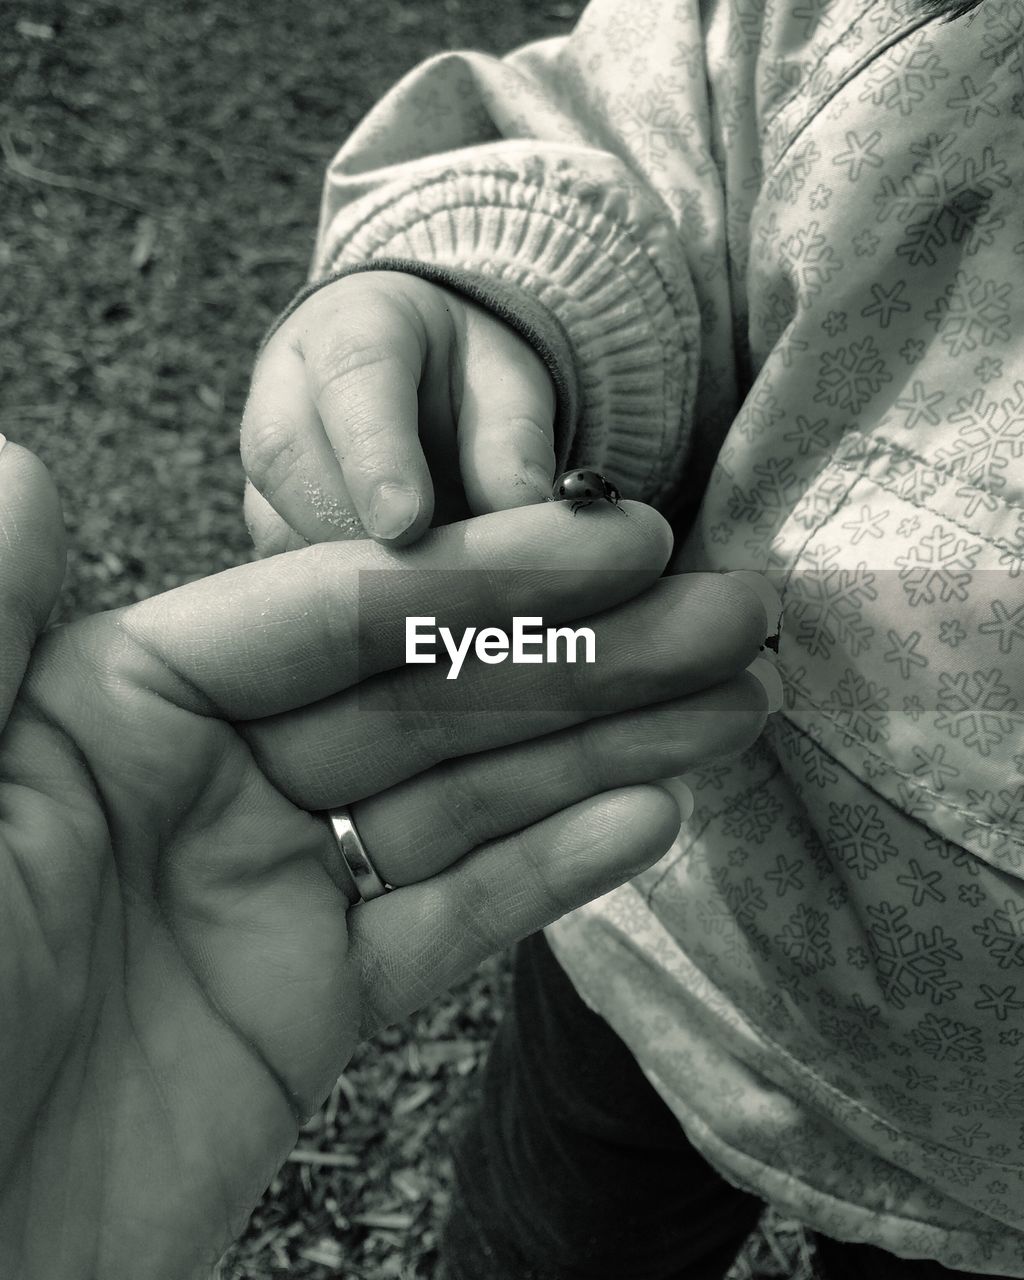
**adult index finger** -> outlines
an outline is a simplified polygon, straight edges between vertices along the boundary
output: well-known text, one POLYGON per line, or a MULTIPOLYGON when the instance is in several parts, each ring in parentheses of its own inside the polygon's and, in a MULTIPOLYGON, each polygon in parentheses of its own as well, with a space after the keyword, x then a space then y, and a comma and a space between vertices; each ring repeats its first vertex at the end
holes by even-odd
POLYGON ((553 624, 599 612, 643 592, 661 575, 671 551, 672 531, 658 512, 640 503, 626 503, 629 521, 611 509, 577 520, 562 503, 512 509, 432 530, 417 545, 397 552, 368 541, 320 544, 225 571, 82 624, 93 629, 114 623, 135 646, 124 676, 191 710, 233 720, 254 719, 302 707, 346 689, 372 674, 405 664, 405 624, 408 617, 432 617, 459 636, 468 628, 505 623, 513 616, 539 616, 553 624))

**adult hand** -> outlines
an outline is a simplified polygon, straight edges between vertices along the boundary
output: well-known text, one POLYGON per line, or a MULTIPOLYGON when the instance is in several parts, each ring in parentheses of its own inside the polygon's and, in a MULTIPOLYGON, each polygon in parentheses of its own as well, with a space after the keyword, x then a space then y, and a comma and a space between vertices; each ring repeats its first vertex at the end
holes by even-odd
POLYGON ((766 630, 763 607, 742 583, 712 574, 656 582, 669 554, 670 534, 658 514, 640 504, 575 521, 561 504, 509 511, 434 531, 401 557, 370 542, 325 544, 239 567, 132 606, 41 633, 58 590, 64 566, 59 500, 44 467, 28 452, 11 444, 0 452, 0 1091, 0 1274, 24 1280, 180 1280, 203 1275, 232 1239, 363 1034, 423 1003, 486 956, 648 865, 670 845, 680 818, 668 793, 643 783, 750 744, 766 718, 763 689, 745 670, 766 630), (598 612, 595 666, 475 667, 449 683, 443 667, 405 668, 398 638, 407 614, 435 614, 454 627, 537 613, 553 623, 598 612), (396 891, 354 908, 332 872, 332 841, 316 809, 351 803, 366 844, 396 891))

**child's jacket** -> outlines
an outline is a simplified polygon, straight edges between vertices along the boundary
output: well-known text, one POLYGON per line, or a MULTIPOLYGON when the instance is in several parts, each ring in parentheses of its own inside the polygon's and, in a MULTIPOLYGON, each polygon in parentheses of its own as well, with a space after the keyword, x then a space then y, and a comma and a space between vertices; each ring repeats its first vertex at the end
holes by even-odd
POLYGON ((732 1181, 828 1234, 963 1269, 1024 1275, 1024 2, 984 0, 971 17, 939 22, 913 0, 594 0, 571 36, 528 45, 503 59, 467 52, 438 55, 407 75, 362 122, 328 171, 313 278, 379 261, 430 276, 495 306, 530 336, 558 374, 560 462, 590 464, 672 516, 682 535, 676 570, 761 568, 783 589, 786 617, 779 658, 787 700, 751 751, 688 774, 698 805, 672 850, 651 871, 549 929, 556 952, 582 994, 620 1033, 699 1149, 732 1181))

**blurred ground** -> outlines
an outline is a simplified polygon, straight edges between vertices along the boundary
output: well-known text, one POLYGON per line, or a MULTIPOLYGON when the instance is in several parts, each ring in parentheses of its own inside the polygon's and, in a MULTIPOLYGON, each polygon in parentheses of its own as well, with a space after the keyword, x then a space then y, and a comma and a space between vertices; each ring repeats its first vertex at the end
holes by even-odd
POLYGON ((254 353, 267 324, 303 282, 312 246, 323 170, 353 125, 398 77, 431 53, 462 45, 497 51, 569 28, 576 6, 532 7, 520 0, 493 7, 476 0, 355 6, 349 2, 189 0, 173 5, 85 0, 16 0, 0 13, 0 366, 3 382, 0 430, 37 450, 56 475, 75 548, 63 614, 124 603, 248 557, 248 539, 241 517, 237 429, 254 353))
MULTIPOLYGON (((124 604, 251 558, 242 512, 237 432, 254 353, 267 324, 303 282, 310 253, 323 169, 355 123, 398 77, 431 53, 460 46, 501 53, 532 39, 567 32, 582 4, 517 0, 393 0, 369 6, 319 0, 185 0, 174 5, 82 0, 12 0, 0 16, 0 431, 35 450, 50 467, 62 496, 71 549, 59 620, 124 604)), ((459 990, 362 1050, 257 1210, 246 1234, 222 1265, 223 1280, 267 1280, 278 1277, 427 1280, 433 1273, 437 1227, 447 1199, 448 1143, 498 1015, 508 967, 500 957, 459 990)), ((784 1275, 808 1265, 802 1240, 789 1223, 770 1223, 738 1263, 738 1277, 784 1275)))

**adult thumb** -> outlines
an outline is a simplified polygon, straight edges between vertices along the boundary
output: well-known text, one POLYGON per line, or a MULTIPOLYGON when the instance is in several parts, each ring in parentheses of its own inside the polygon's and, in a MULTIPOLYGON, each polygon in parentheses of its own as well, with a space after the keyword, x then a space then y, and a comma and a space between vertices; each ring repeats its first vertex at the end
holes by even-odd
POLYGON ((555 465, 554 424, 557 404, 553 380, 541 357, 527 341, 495 315, 479 305, 464 300, 465 329, 458 335, 463 376, 457 426, 461 478, 468 503, 474 515, 523 506, 550 498, 555 465))
POLYGON ((66 538, 60 501, 55 484, 45 466, 33 453, 0 435, 0 732, 6 724, 35 643, 45 626, 61 587, 65 568, 66 538))

